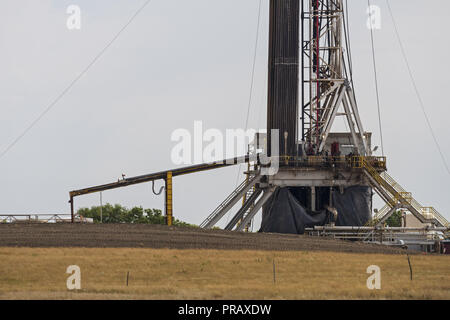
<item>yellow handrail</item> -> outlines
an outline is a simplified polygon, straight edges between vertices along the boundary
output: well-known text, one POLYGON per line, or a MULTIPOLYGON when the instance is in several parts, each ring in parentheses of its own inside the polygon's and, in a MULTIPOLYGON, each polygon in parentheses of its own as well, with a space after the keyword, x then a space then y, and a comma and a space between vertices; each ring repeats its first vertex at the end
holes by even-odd
MULTIPOLYGON (((374 218, 381 218, 389 211, 389 207, 393 208, 398 203, 405 205, 409 205, 412 207, 427 220, 435 219, 441 223, 444 226, 448 227, 450 224, 439 212, 432 207, 424 207, 412 197, 412 193, 405 190, 390 176, 385 171, 380 174, 365 157, 354 157, 352 161, 355 168, 361 168, 365 169, 376 182, 383 187, 388 194, 392 195, 392 197, 389 201, 387 206, 386 206, 376 214, 374 218)), ((379 159, 380 163, 383 163, 383 159, 379 159)), ((384 157, 384 165, 386 164, 386 160, 384 157)))

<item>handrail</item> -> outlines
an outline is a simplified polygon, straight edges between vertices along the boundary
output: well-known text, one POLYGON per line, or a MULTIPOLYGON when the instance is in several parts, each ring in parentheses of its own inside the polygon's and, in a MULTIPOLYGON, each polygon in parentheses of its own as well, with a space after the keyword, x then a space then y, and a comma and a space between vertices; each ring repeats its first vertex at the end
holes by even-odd
POLYGON ((412 197, 412 193, 408 192, 397 183, 390 175, 385 172, 380 173, 367 161, 365 157, 355 157, 354 162, 360 167, 366 170, 370 175, 384 190, 393 197, 389 200, 386 206, 381 209, 374 217, 376 219, 382 218, 393 208, 399 203, 414 210, 427 221, 435 220, 444 226, 448 227, 449 223, 438 211, 431 207, 424 207, 412 197))
POLYGON ((260 178, 261 177, 257 174, 255 175, 251 175, 248 181, 246 179, 229 195, 227 197, 209 216, 200 224, 200 227, 203 228, 209 224, 216 216, 219 212, 227 206, 229 202, 245 189, 248 185, 253 184, 256 179, 260 178))

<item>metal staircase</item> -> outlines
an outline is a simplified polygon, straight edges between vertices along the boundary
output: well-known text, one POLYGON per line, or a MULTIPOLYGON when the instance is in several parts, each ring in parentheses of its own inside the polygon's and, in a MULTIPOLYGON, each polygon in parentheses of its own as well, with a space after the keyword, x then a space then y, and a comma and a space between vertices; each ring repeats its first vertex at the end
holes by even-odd
MULTIPOLYGON (((249 190, 249 192, 244 196, 243 201, 243 206, 246 205, 247 199, 250 199, 254 194, 257 191, 255 186, 249 190)), ((254 206, 255 202, 259 195, 257 196, 249 202, 249 206, 246 212, 244 213, 243 218, 248 215, 248 214, 254 206)), ((245 226, 245 232, 249 232, 249 228, 250 229, 253 222, 253 219, 250 223, 245 226)), ((238 223, 237 226, 239 227, 242 222, 242 218, 238 223)))
POLYGON ((262 178, 258 171, 250 174, 248 179, 243 182, 222 202, 200 225, 201 228, 209 229, 213 227, 236 203, 254 187, 256 183, 260 182, 262 178))
POLYGON ((239 210, 225 228, 225 230, 232 231, 235 226, 239 228, 242 223, 244 219, 250 212, 254 206, 255 203, 258 198, 262 192, 262 190, 254 187, 250 189, 249 190, 245 196, 242 207, 239 210))
POLYGON ((441 214, 431 207, 424 207, 417 201, 413 198, 411 193, 402 188, 393 178, 384 171, 380 172, 373 167, 364 157, 360 157, 357 161, 358 167, 363 168, 372 186, 375 190, 386 203, 386 204, 374 217, 378 222, 378 224, 382 224, 397 210, 401 208, 406 209, 418 219, 421 223, 430 223, 436 225, 436 226, 449 227, 449 223, 441 214))
POLYGON ((264 194, 256 201, 255 201, 254 205, 251 205, 248 211, 248 212, 243 218, 240 224, 236 227, 235 231, 243 231, 246 226, 251 223, 252 220, 256 214, 271 197, 275 192, 278 188, 279 187, 270 187, 260 191, 264 194))

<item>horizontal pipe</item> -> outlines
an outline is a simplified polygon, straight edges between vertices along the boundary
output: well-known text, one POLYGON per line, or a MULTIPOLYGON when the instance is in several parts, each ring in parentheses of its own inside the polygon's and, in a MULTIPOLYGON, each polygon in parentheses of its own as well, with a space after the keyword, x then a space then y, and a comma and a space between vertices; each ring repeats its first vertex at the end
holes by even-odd
POLYGON ((423 228, 415 227, 386 227, 382 228, 370 227, 345 226, 326 227, 325 226, 316 226, 313 228, 306 228, 305 231, 446 231, 450 229, 443 227, 421 227, 423 228))
POLYGON ((168 172, 173 172, 173 177, 183 175, 216 169, 246 163, 250 160, 250 156, 243 156, 216 162, 191 166, 187 167, 159 172, 151 174, 134 177, 121 180, 117 182, 71 191, 70 196, 71 199, 78 196, 90 194, 124 187, 147 182, 165 179, 168 172))

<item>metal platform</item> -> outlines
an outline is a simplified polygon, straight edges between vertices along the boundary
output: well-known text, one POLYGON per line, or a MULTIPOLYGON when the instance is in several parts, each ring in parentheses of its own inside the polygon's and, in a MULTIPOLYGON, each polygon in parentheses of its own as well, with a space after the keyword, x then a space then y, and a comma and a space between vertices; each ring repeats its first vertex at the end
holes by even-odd
POLYGON ((405 248, 413 250, 428 252, 439 252, 439 243, 445 240, 445 234, 449 228, 441 227, 428 227, 418 228, 396 227, 350 227, 328 226, 319 226, 306 229, 306 234, 311 236, 326 237, 348 241, 357 241, 405 248))

